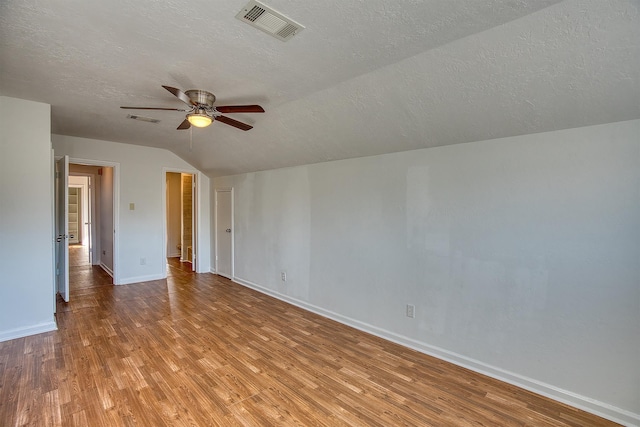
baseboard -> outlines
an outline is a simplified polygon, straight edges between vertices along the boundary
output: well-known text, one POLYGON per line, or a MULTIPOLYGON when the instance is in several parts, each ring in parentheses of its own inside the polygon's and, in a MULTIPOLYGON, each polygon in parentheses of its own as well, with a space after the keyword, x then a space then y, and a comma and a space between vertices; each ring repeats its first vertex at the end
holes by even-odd
POLYGON ((124 285, 136 283, 152 281, 165 279, 167 277, 160 274, 154 274, 156 275, 151 275, 132 277, 121 279, 118 285, 124 285))
POLYGON ((11 340, 28 336, 51 331, 57 330, 56 322, 53 320, 51 321, 29 326, 27 327, 18 328, 6 331, 0 331, 0 342, 11 340))
POLYGON ((112 270, 107 266, 103 263, 101 262, 99 265, 107 274, 113 278, 114 276, 114 274, 112 270))
POLYGON ((389 331, 339 314, 308 303, 234 276, 233 281, 239 284, 288 303, 354 328, 423 353, 471 370, 566 404, 621 424, 631 427, 640 426, 640 415, 554 386, 534 379, 511 372, 502 369, 471 358, 394 333, 389 331))

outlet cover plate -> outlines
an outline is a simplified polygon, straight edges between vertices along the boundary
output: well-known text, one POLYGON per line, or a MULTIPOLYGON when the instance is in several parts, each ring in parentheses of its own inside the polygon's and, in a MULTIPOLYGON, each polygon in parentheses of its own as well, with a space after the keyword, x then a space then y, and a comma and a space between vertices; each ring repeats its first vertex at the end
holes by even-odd
POLYGON ((406 309, 406 316, 410 318, 414 318, 415 316, 415 305, 411 304, 407 304, 406 309))

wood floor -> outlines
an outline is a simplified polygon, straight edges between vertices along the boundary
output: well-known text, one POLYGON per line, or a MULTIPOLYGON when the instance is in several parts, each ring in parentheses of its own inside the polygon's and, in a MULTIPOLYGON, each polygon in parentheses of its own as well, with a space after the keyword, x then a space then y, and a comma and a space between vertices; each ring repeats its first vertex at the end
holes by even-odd
POLYGON ((110 278, 100 269, 72 258, 70 303, 58 302, 58 331, 0 343, 0 426, 405 426, 608 426, 614 423, 352 329, 248 289, 212 274, 194 274, 177 261, 170 261, 168 280, 121 286, 110 286, 110 278))

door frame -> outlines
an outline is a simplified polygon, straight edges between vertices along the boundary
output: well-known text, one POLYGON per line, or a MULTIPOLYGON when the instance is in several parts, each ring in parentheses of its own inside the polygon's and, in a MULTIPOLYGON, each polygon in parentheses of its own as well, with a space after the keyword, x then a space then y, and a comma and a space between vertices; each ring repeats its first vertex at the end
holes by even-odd
POLYGON ((167 253, 167 211, 166 206, 167 202, 166 198, 167 188, 166 181, 168 173, 190 174, 193 178, 192 183, 192 244, 192 271, 198 273, 201 265, 200 254, 204 252, 201 247, 200 230, 205 229, 200 225, 201 199, 199 192, 203 182, 201 172, 195 170, 181 169, 163 167, 161 177, 162 187, 162 202, 163 248, 162 250, 163 254, 162 273, 163 278, 167 278, 167 267, 166 263, 167 253))
POLYGON ((215 213, 215 221, 214 225, 215 235, 215 273, 219 275, 219 236, 221 232, 218 226, 218 196, 219 192, 230 192, 230 196, 231 200, 230 204, 231 230, 231 243, 230 264, 231 262, 230 280, 235 280, 235 233, 234 210, 234 187, 222 187, 215 189, 214 199, 215 213))
MULTIPOLYGON (((120 163, 114 162, 76 158, 70 158, 69 163, 88 166, 109 167, 113 168, 113 192, 112 196, 113 210, 113 273, 112 277, 114 286, 121 284, 120 280, 119 257, 119 238, 120 230, 119 226, 120 200, 120 163)), ((96 242, 94 242, 94 246, 96 246, 96 242)), ((96 235, 91 237, 97 237, 96 235)))

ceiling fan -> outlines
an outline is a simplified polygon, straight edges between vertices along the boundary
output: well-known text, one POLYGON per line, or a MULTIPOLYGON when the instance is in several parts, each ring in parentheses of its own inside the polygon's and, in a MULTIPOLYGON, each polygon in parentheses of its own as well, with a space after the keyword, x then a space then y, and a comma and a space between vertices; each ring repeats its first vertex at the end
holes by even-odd
POLYGON ((213 106, 216 98, 212 93, 202 90, 188 90, 184 92, 176 87, 161 86, 171 93, 183 102, 188 105, 189 109, 152 107, 134 107, 122 106, 121 109, 158 110, 180 111, 187 112, 185 120, 176 128, 179 130, 189 129, 192 125, 196 127, 207 127, 214 121, 218 121, 245 131, 252 129, 252 126, 222 115, 222 113, 263 113, 264 109, 258 105, 213 106))

